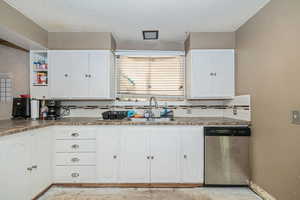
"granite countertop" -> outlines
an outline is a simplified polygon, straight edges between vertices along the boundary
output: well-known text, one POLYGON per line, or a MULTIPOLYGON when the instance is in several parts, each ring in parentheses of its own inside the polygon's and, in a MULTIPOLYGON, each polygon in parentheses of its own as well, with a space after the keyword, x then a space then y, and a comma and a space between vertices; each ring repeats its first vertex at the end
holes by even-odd
POLYGON ((13 134, 24 131, 56 125, 183 125, 206 126, 211 126, 215 125, 219 126, 226 125, 247 125, 245 126, 251 125, 249 121, 238 120, 229 118, 215 117, 179 117, 174 119, 174 121, 158 122, 145 122, 122 120, 101 120, 98 118, 66 118, 59 120, 54 121, 50 120, 38 120, 34 121, 30 120, 0 120, 0 136, 12 135, 13 134))

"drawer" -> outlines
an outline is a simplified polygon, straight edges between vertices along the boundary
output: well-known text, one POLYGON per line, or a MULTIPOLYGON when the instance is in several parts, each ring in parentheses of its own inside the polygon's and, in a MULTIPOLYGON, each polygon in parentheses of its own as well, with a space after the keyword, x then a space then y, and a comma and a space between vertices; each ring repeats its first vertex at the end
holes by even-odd
POLYGON ((54 179, 55 183, 94 183, 96 179, 96 167, 94 166, 56 166, 55 169, 55 174, 54 172, 55 177, 54 179))
POLYGON ((55 130, 56 134, 55 135, 56 139, 96 139, 95 128, 90 127, 78 126, 66 126, 68 127, 62 126, 64 127, 56 127, 55 130))
POLYGON ((56 153, 55 158, 56 161, 56 165, 95 165, 96 163, 96 154, 94 153, 56 153))
POLYGON ((71 153, 88 152, 95 152, 96 150, 96 140, 56 140, 55 143, 55 152, 67 153, 71 153))

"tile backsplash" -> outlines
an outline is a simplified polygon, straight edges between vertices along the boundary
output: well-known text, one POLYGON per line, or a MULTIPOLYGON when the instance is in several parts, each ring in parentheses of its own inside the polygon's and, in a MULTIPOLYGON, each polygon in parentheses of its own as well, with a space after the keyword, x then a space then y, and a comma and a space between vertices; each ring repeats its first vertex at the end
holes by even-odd
MULTIPOLYGON (((244 95, 242 96, 238 96, 231 100, 217 101, 208 101, 176 102, 168 102, 168 108, 174 110, 174 117, 225 117, 244 120, 251 121, 251 116, 250 95, 244 95)), ((97 117, 101 118, 101 113, 110 110, 134 110, 138 113, 142 114, 145 109, 149 108, 148 102, 107 102, 103 101, 97 102, 82 102, 66 101, 61 103, 70 109, 70 113, 67 117, 97 117)), ((159 109, 162 109, 164 106, 164 102, 159 102, 159 109)))

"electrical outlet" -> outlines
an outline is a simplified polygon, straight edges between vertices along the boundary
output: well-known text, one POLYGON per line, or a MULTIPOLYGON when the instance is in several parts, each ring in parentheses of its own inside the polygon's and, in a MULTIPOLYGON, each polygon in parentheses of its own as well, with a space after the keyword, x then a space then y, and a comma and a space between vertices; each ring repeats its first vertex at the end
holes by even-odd
POLYGON ((292 111, 292 124, 300 124, 300 111, 292 111))
POLYGON ((192 114, 192 109, 188 108, 186 111, 187 114, 192 114))

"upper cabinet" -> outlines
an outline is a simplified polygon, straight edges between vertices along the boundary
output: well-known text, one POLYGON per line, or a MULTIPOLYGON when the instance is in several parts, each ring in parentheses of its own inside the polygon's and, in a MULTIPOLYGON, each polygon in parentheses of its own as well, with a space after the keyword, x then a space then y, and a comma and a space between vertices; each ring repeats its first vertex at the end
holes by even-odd
POLYGON ((211 50, 191 50, 187 53, 186 60, 186 91, 187 99, 230 99, 234 97, 235 93, 235 77, 234 73, 235 71, 234 50, 230 49, 218 50, 213 49, 211 50))
POLYGON ((110 50, 88 51, 51 50, 49 51, 31 51, 31 94, 32 98, 43 99, 114 99, 114 56, 110 50))
POLYGON ((50 93, 52 98, 57 99, 114 99, 114 83, 113 79, 114 69, 114 61, 112 51, 49 51, 49 66, 51 66, 50 77, 50 93))

